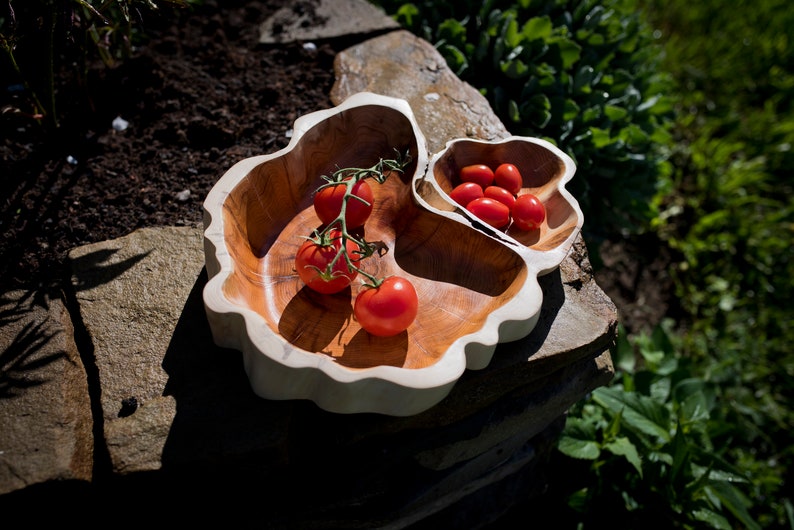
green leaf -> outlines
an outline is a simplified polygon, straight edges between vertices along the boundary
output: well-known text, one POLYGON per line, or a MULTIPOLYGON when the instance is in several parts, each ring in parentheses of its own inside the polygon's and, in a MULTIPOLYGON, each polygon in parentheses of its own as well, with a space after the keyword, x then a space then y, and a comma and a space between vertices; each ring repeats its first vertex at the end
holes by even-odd
POLYGON ((571 69, 573 66, 581 57, 582 47, 578 44, 571 40, 566 38, 561 38, 556 40, 556 43, 559 49, 560 56, 562 59, 562 67, 565 71, 571 69))
POLYGON ((515 19, 515 15, 511 12, 507 12, 505 15, 505 22, 503 28, 502 35, 506 45, 510 50, 521 44, 522 36, 518 29, 518 24, 515 19))
POLYGON ((749 530, 761 530, 761 526, 754 520, 748 511, 749 502, 741 493, 737 488, 726 482, 720 482, 716 481, 711 483, 709 487, 720 500, 737 519, 749 530))
POLYGON ((597 459, 600 454, 600 445, 596 439, 596 429, 594 424, 581 418, 571 416, 567 418, 565 427, 558 442, 558 450, 569 457, 579 459, 593 460, 597 459))
POLYGON ((600 454, 599 444, 595 441, 574 439, 568 436, 561 436, 558 445, 559 451, 569 457, 579 459, 594 460, 598 458, 600 454))
POLYGON ((518 105, 514 99, 510 99, 508 103, 508 114, 511 120, 515 123, 519 123, 521 120, 521 116, 518 105))
POLYGON ((543 16, 541 17, 535 17, 528 20, 524 25, 522 33, 529 39, 547 39, 552 35, 553 27, 551 19, 547 16, 543 16))
POLYGON ((628 111, 624 108, 618 106, 612 105, 605 105, 604 109, 604 113, 610 120, 614 121, 618 121, 624 118, 628 115, 628 111))
POLYGON ((733 528, 727 519, 721 515, 711 510, 704 508, 700 508, 698 509, 692 510, 691 514, 694 520, 708 524, 709 526, 718 530, 732 530, 733 528))
POLYGON ((589 128, 592 133, 592 141, 595 148, 599 149, 605 147, 614 141, 611 139, 609 131, 596 127, 591 127, 589 128))
POLYGON ((457 74, 455 75, 460 75, 468 66, 468 61, 465 54, 460 51, 457 47, 447 44, 442 44, 439 48, 439 50, 444 57, 451 70, 457 74))
POLYGON ((576 102, 570 99, 565 99, 563 106, 562 121, 569 121, 575 119, 579 115, 580 109, 576 102))
POLYGON ((503 73, 510 79, 520 79, 527 76, 530 70, 528 66, 520 59, 513 59, 502 63, 501 68, 503 73))
POLYGON ((574 492, 568 497, 567 502, 568 506, 575 511, 580 513, 584 513, 588 511, 589 489, 587 488, 583 488, 574 492))
POLYGON ((625 423, 643 433, 660 438, 666 441, 670 441, 669 412, 660 404, 649 398, 632 393, 625 393, 616 388, 606 387, 600 387, 593 392, 593 399, 602 406, 616 413, 622 411, 623 418, 625 423))
POLYGON ((619 437, 611 442, 605 444, 603 448, 618 456, 623 456, 637 471, 641 479, 643 475, 641 459, 635 445, 630 442, 628 438, 624 437, 619 437))

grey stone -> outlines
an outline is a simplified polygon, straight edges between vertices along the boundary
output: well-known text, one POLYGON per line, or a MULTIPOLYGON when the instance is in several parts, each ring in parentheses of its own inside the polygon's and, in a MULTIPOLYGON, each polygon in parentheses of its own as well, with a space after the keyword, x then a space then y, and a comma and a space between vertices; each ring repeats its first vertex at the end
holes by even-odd
POLYGON ((406 100, 410 105, 426 138, 430 154, 440 151, 450 139, 468 137, 491 140, 509 136, 507 129, 493 112, 488 102, 474 87, 462 81, 452 72, 439 52, 428 42, 404 30, 399 30, 371 39, 342 51, 335 58, 336 81, 331 92, 331 99, 337 105, 356 92, 366 91, 406 100))
POLYGON ((163 360, 189 294, 203 267, 202 239, 199 229, 186 227, 140 229, 123 238, 79 247, 69 253, 72 271, 72 282, 81 317, 92 343, 98 371, 106 440, 115 469, 128 471, 160 469, 162 448, 175 413, 174 399, 163 395, 169 377, 163 366, 163 360), (123 411, 124 404, 133 402, 140 410, 128 416, 123 411), (154 418, 148 413, 151 408, 158 412, 154 418))
POLYGON ((340 36, 365 35, 398 28, 399 24, 382 10, 366 0, 320 0, 313 2, 307 1, 293 2, 289 6, 281 8, 260 25, 260 42, 267 44, 322 40, 340 36))
POLYGON ((91 410, 86 372, 75 344, 71 320, 62 300, 39 293, 13 291, 0 297, 0 421, 0 495, 49 482, 87 482, 91 480, 93 468, 93 442, 91 410))

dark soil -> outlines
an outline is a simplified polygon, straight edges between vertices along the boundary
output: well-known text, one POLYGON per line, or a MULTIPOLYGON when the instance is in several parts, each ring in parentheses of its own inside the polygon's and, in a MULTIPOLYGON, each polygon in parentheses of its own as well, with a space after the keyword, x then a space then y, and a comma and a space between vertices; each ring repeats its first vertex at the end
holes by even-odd
MULTIPOLYGON (((60 128, 50 133, 28 115, 32 108, 3 63, 0 126, 0 197, 4 200, 0 217, 0 293, 14 288, 56 289, 67 282, 66 255, 73 247, 123 236, 141 227, 195 225, 202 222, 202 203, 209 190, 228 168, 243 158, 276 151, 288 144, 287 133, 298 116, 332 106, 329 94, 334 81, 333 56, 353 42, 336 41, 317 43, 317 50, 306 49, 299 43, 265 46, 258 43, 260 23, 284 4, 303 10, 312 3, 283 0, 209 0, 193 10, 165 11, 144 21, 148 41, 139 46, 133 57, 112 70, 99 65, 91 68, 86 90, 79 87, 71 70, 63 70, 57 80, 60 128), (114 130, 112 123, 118 116, 130 124, 125 130, 114 130)), ((668 308, 669 286, 664 280, 665 259, 659 260, 654 245, 636 246, 621 242, 608 244, 604 267, 598 270, 598 282, 619 306, 622 320, 629 329, 644 328, 658 321, 668 308)))

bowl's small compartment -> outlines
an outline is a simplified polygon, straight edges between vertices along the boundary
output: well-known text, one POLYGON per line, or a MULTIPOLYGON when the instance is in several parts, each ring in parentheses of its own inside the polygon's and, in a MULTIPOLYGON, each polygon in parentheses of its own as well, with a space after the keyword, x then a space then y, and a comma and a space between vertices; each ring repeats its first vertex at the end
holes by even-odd
POLYGON ((456 211, 469 218, 476 219, 472 214, 454 203, 448 195, 460 183, 459 174, 461 168, 474 164, 484 164, 495 170, 501 163, 513 163, 519 170, 523 179, 523 186, 519 194, 532 193, 542 201, 546 209, 546 218, 539 230, 525 231, 511 225, 502 231, 524 246, 539 251, 555 250, 572 236, 582 225, 581 213, 572 198, 564 189, 564 185, 573 175, 575 168, 572 160, 551 144, 537 138, 511 137, 498 142, 463 139, 450 142, 445 149, 431 160, 427 176, 444 195, 433 197, 432 186, 422 186, 419 191, 428 203, 441 210, 456 211))

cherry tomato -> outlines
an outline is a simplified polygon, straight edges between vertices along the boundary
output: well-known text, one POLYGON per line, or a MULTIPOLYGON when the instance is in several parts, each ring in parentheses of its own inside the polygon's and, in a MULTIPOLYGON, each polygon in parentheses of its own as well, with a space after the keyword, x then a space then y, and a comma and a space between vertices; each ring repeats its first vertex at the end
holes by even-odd
POLYGON ((496 228, 501 228, 507 225, 510 220, 510 209, 502 203, 492 198, 483 197, 475 200, 469 203, 466 208, 477 217, 486 223, 496 228))
POLYGON ((364 330, 373 335, 383 337, 393 336, 407 329, 416 318, 418 311, 418 296, 414 287, 410 281, 398 276, 389 276, 377 288, 365 287, 356 297, 354 304, 354 316, 364 330))
POLYGON ((461 206, 465 207, 473 200, 484 196, 483 188, 479 184, 472 182, 463 182, 454 188, 450 193, 450 197, 461 206))
POLYGON ((483 164, 467 165, 461 169, 459 175, 462 182, 473 182, 480 185, 483 189, 493 183, 494 179, 494 173, 492 169, 486 165, 483 164))
MULTIPOLYGON (((365 180, 360 180, 353 185, 351 192, 352 194, 348 199, 345 214, 345 222, 348 229, 353 229, 363 226, 370 215, 373 208, 374 195, 370 186, 365 180)), ((313 203, 315 211, 323 224, 330 223, 340 216, 343 201, 348 185, 340 183, 336 185, 321 188, 315 195, 313 203)))
MULTIPOLYGON (((329 230, 330 244, 325 246, 317 244, 314 240, 307 239, 301 246, 296 254, 295 267, 300 279, 310 288, 322 294, 335 294, 349 286, 353 279, 357 278, 358 270, 350 269, 344 256, 340 256, 332 268, 328 267, 340 251, 342 244, 341 232, 337 230, 329 230)), ((359 248, 357 243, 348 239, 345 246, 350 257, 355 265, 359 260, 357 252, 359 248)))
POLYGON ((497 167, 494 173, 494 178, 495 184, 506 189, 516 196, 519 193, 523 186, 523 179, 519 170, 515 165, 508 163, 503 163, 497 167))
POLYGON ((494 199, 504 204, 510 209, 511 209, 515 201, 515 196, 511 192, 504 188, 499 186, 488 186, 484 191, 484 196, 490 198, 494 199))
POLYGON ((511 212, 514 224, 523 230, 533 230, 540 227, 546 216, 545 208, 543 204, 535 195, 527 193, 517 197, 511 212))

